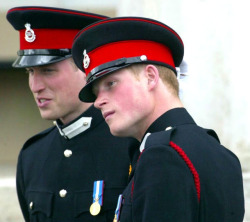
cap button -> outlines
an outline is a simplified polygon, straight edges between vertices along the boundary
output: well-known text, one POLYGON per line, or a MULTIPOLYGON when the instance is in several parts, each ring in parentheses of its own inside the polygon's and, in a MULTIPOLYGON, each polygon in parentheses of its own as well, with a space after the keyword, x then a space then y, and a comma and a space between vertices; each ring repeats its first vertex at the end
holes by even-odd
POLYGON ((141 61, 146 61, 147 60, 147 56, 145 55, 141 55, 140 58, 141 61))

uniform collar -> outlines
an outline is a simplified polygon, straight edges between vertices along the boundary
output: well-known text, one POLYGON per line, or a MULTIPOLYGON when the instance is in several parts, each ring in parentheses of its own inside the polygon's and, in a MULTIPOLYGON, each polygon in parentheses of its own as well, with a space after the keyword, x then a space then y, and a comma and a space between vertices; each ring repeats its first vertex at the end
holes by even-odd
POLYGON ((181 126, 179 125, 190 124, 195 124, 195 122, 185 108, 175 108, 166 112, 153 122, 145 133, 143 137, 144 140, 144 138, 148 133, 152 133, 156 132, 163 131, 168 127, 181 126))
POLYGON ((87 130, 92 126, 92 127, 96 125, 102 121, 103 119, 99 110, 97 110, 93 105, 88 109, 80 116, 74 120, 69 123, 70 124, 63 125, 61 121, 59 120, 54 121, 54 125, 57 127, 60 134, 62 136, 66 139, 71 139, 83 132, 87 130))
POLYGON ((176 108, 170 110, 166 112, 152 123, 151 125, 145 133, 142 142, 138 146, 129 148, 129 154, 132 165, 132 171, 129 177, 129 181, 130 181, 134 174, 136 167, 137 161, 140 155, 140 150, 143 150, 147 137, 152 133, 163 131, 167 130, 169 128, 186 124, 195 124, 194 120, 193 119, 189 114, 185 108, 176 108))

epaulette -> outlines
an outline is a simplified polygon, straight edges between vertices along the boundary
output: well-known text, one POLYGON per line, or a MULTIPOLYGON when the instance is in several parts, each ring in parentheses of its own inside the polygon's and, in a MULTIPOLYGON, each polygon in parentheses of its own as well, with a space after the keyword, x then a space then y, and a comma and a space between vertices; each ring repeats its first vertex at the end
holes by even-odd
POLYGON ((214 130, 210 129, 206 129, 202 128, 206 131, 206 133, 214 138, 220 143, 220 142, 219 138, 214 130))
POLYGON ((39 139, 43 137, 52 131, 55 127, 54 125, 53 127, 51 127, 33 136, 26 141, 23 146, 22 150, 26 149, 27 147, 39 139))
MULTIPOLYGON (((171 140, 171 136, 174 132, 176 128, 177 127, 169 127, 165 129, 165 131, 158 132, 156 133, 148 134, 145 136, 140 148, 142 154, 144 150, 149 149, 151 148, 149 147, 156 147, 161 144, 163 145, 167 145, 174 149, 183 160, 189 169, 191 173, 193 176, 195 186, 197 194, 198 201, 200 201, 200 180, 199 175, 195 167, 190 159, 183 149, 171 140), (144 146, 145 148, 141 147, 144 146)), ((207 132, 213 136, 216 135, 213 131, 208 130, 207 132)))

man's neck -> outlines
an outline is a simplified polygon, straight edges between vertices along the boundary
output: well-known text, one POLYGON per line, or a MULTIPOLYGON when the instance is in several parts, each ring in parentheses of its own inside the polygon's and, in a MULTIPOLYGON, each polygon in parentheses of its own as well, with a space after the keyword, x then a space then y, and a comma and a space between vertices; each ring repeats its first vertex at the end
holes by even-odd
POLYGON ((79 112, 75 112, 71 114, 73 115, 69 115, 63 118, 60 118, 60 120, 63 124, 64 125, 65 125, 69 123, 80 116, 83 113, 93 104, 91 103, 83 103, 80 110, 79 108, 78 111, 79 112))

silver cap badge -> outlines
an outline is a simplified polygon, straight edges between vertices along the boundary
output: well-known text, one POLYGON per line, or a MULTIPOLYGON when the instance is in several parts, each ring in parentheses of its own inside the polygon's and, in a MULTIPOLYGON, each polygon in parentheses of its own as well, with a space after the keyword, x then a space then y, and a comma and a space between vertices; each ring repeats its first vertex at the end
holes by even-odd
POLYGON ((90 59, 86 51, 87 50, 84 50, 83 55, 84 56, 83 59, 83 65, 86 70, 88 68, 90 63, 90 59))
POLYGON ((36 36, 34 32, 31 28, 31 25, 28 23, 26 23, 25 26, 26 29, 25 34, 25 40, 28 42, 33 42, 36 38, 36 36))

